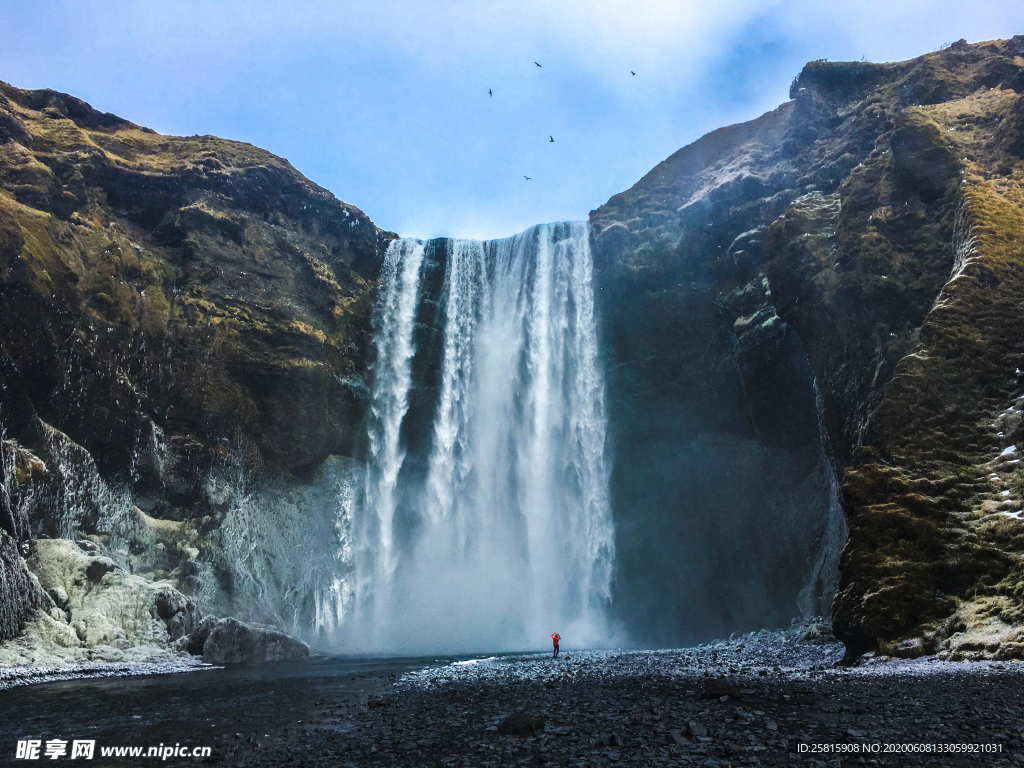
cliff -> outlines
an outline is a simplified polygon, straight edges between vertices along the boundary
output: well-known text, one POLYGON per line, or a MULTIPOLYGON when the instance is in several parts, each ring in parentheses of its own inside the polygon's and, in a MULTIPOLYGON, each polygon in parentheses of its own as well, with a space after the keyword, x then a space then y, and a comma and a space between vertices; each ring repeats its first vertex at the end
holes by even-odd
MULTIPOLYGON (((841 485, 841 506, 848 529, 832 618, 851 659, 868 650, 901 655, 1020 658, 1024 604, 1020 563, 1024 550, 1022 469, 1024 384, 1024 37, 969 45, 964 42, 899 64, 811 62, 793 83, 790 102, 753 121, 713 132, 667 159, 629 190, 592 212, 593 242, 604 290, 619 452, 640 444, 641 455, 615 470, 616 508, 630 508, 655 531, 638 530, 619 578, 627 583, 693 578, 707 571, 702 563, 652 561, 655 538, 676 537, 684 548, 695 530, 720 547, 718 559, 731 603, 710 605, 722 585, 698 584, 671 612, 682 625, 709 613, 725 626, 746 602, 749 584, 764 581, 756 560, 729 552, 737 538, 784 548, 810 520, 792 511, 810 497, 819 520, 830 513, 820 490, 808 498, 794 491, 808 476, 815 431, 841 485)), ((795 583, 805 563, 781 569, 776 584, 795 583)))
MULTIPOLYGON (((26 91, 0 82, 0 426, 4 431, 2 588, 22 597, 6 600, 0 637, 11 637, 38 602, 19 561, 34 549, 33 536, 89 538, 114 551, 121 565, 233 605, 231 596, 244 590, 285 594, 291 585, 262 583, 255 562, 233 563, 222 552, 232 546, 266 549, 259 537, 288 539, 288 514, 273 521, 250 503, 271 485, 278 496, 315 487, 327 456, 350 456, 357 447, 364 407, 366 352, 376 274, 390 235, 377 229, 364 213, 307 180, 286 161, 250 145, 207 136, 169 137, 98 111, 74 97, 51 91, 26 91), (224 524, 243 511, 249 516, 229 529, 224 524)), ((292 503, 295 518, 308 513, 292 503)))

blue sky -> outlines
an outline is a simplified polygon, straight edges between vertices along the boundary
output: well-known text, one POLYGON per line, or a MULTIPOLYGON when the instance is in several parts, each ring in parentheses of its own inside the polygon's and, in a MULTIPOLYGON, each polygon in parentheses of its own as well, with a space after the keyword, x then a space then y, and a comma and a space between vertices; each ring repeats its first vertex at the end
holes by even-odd
POLYGON ((307 1, 171 0, 158 3, 103 0, 0 0, 4 45, 0 49, 0 78, 20 87, 58 89, 165 134, 211 134, 251 142, 289 159, 298 169, 342 199, 363 208, 379 226, 408 235, 500 236, 542 221, 581 218, 681 146, 720 125, 751 118, 786 100, 789 83, 805 61, 818 58, 896 60, 920 54, 962 37, 975 41, 1024 33, 1024 3, 1019 0, 841 0, 565 1, 553 0, 307 1))

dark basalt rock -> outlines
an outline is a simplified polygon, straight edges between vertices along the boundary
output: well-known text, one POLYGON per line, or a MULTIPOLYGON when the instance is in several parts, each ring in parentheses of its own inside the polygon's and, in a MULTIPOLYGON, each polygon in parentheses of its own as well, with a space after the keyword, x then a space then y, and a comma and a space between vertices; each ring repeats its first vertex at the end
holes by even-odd
MULTIPOLYGON (((720 129, 670 157, 636 185, 591 214, 592 235, 608 373, 610 436, 616 461, 612 478, 613 509, 617 510, 617 591, 615 603, 627 627, 646 643, 665 644, 717 635, 753 626, 785 624, 796 610, 797 596, 808 579, 808 565, 818 547, 831 484, 817 425, 813 384, 804 351, 792 329, 777 316, 763 272, 765 227, 796 194, 793 162, 777 153, 793 120, 791 103, 747 124, 720 129), (665 583, 673 584, 674 600, 664 600, 665 583)), ((819 601, 810 611, 827 610, 819 601)))
POLYGON ((202 656, 204 661, 213 664, 253 664, 306 659, 309 655, 309 647, 304 643, 276 629, 249 624, 233 618, 217 618, 208 617, 202 621, 189 638, 187 647, 190 652, 202 656))
POLYGON ((870 649, 904 656, 935 652, 957 659, 1016 653, 1024 610, 1018 558, 1024 553, 1024 523, 1006 516, 1024 505, 1005 451, 1020 441, 1011 424, 1024 396, 1024 337, 1020 333, 1024 271, 1024 199, 1020 143, 1024 98, 1023 35, 1007 41, 964 43, 900 63, 811 62, 794 82, 791 102, 749 123, 719 129, 680 151, 590 215, 609 353, 613 450, 631 458, 618 464, 612 480, 620 532, 619 601, 631 626, 649 622, 728 629, 752 620, 750 582, 775 584, 759 615, 768 622, 791 607, 772 602, 795 586, 803 560, 779 556, 780 548, 826 509, 824 492, 797 496, 789 489, 812 472, 814 453, 823 447, 838 471, 849 534, 834 609, 834 628, 853 658, 870 649), (758 545, 770 540, 776 551, 762 562, 791 562, 771 574, 758 572, 758 545), (695 585, 667 606, 658 585, 667 582, 695 585), (809 518, 779 516, 763 503, 774 498, 783 510, 807 509, 809 518), (814 400, 820 405, 821 441, 815 444, 814 400), (758 461, 771 470, 751 478, 744 470, 758 461), (670 539, 678 542, 673 558, 658 556, 670 539), (731 496, 730 485, 741 484, 748 498, 731 496), (745 563, 733 579, 729 562, 745 563))

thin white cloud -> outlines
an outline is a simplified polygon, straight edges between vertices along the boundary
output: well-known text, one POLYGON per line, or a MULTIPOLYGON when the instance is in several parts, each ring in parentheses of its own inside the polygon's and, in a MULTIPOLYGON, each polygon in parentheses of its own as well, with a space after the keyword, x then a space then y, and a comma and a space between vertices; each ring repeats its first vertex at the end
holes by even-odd
POLYGON ((805 59, 894 59, 919 54, 961 37, 978 40, 1024 32, 1024 2, 1015 1, 881 0, 718 0, 517 0, 307 0, 303 2, 240 0, 182 0, 166 4, 56 0, 30 6, 8 23, 16 29, 0 52, 0 76, 25 86, 61 88, 158 130, 182 133, 214 133, 257 143, 292 160, 299 169, 343 198, 364 208, 381 226, 421 234, 507 234, 537 221, 582 217, 684 143, 721 124, 751 118, 785 100, 789 81, 805 59))

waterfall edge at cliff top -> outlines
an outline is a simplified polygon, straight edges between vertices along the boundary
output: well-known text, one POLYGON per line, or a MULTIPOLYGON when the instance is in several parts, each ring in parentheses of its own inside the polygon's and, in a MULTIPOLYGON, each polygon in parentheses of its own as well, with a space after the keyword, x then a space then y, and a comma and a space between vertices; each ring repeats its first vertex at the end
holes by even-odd
POLYGON ((389 247, 381 277, 375 325, 375 358, 367 440, 368 462, 361 496, 351 511, 354 536, 353 588, 342 634, 347 648, 379 651, 516 649, 537 646, 556 630, 575 646, 610 644, 608 617, 614 549, 606 441, 605 386, 598 345, 588 224, 579 222, 538 225, 501 240, 397 240, 389 247), (428 272, 444 268, 439 290, 428 272))

